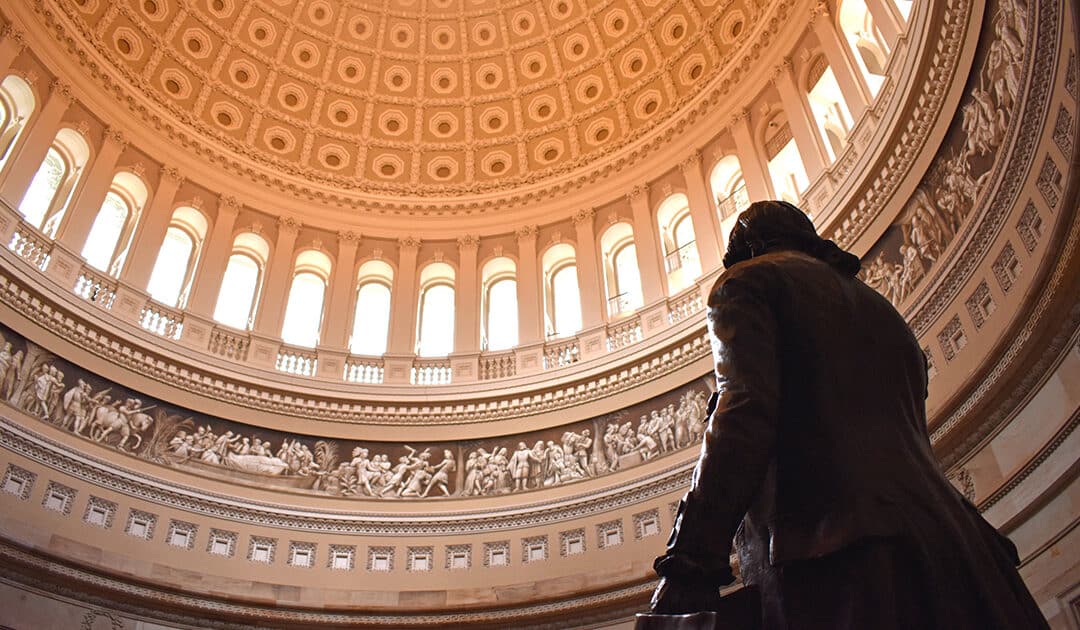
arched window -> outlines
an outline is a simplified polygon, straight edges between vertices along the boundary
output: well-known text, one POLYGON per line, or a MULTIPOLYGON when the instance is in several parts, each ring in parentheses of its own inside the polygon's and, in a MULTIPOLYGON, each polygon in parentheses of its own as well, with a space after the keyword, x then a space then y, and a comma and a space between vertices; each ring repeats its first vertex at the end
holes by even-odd
POLYGON ((125 171, 116 174, 109 191, 88 234, 81 254, 89 264, 116 277, 120 273, 138 216, 145 204, 148 197, 147 187, 140 177, 125 171))
POLYGON ((603 253, 608 299, 608 313, 613 316, 633 311, 643 305, 643 297, 632 227, 627 223, 620 222, 613 225, 606 230, 601 238, 601 249, 603 253))
POLYGON ((894 3, 905 22, 910 21, 910 14, 913 8, 914 0, 894 0, 894 3))
POLYGON ((19 138, 27 127, 27 123, 35 111, 37 103, 31 86, 21 77, 14 75, 8 75, 0 83, 0 170, 6 165, 19 138))
POLYGON ((682 290, 694 282, 701 274, 701 265, 695 241, 695 236, 686 195, 679 193, 670 196, 662 202, 657 212, 657 218, 665 259, 665 265, 668 275, 668 290, 673 294, 682 290))
POLYGON ((776 197, 792 203, 798 203, 802 191, 810 185, 802 159, 785 116, 781 113, 773 117, 766 127, 764 141, 768 163, 768 168, 776 197))
POLYGON ((454 285, 455 275, 454 269, 446 263, 436 262, 425 267, 420 275, 419 309, 417 327, 417 355, 425 357, 449 355, 454 349, 455 295, 454 285))
POLYGON ((332 265, 330 258, 318 250, 305 250, 297 256, 294 268, 294 274, 289 293, 281 335, 285 343, 299 346, 314 347, 318 344, 324 308, 324 299, 332 265))
POLYGON ((511 258, 499 257, 489 261, 483 266, 481 275, 482 279, 482 347, 486 350, 502 350, 514 347, 518 341, 518 314, 516 272, 516 264, 511 258))
POLYGON ((717 206, 717 210, 721 223, 749 207, 750 201, 744 182, 740 163, 737 157, 733 155, 727 155, 718 161, 714 166, 710 174, 710 184, 717 206))
POLYGON ((818 57, 813 61, 808 74, 808 100, 820 133, 825 142, 830 161, 834 161, 841 152, 846 141, 848 132, 854 123, 832 69, 827 64, 824 57, 818 57))
POLYGON ((882 34, 876 26, 864 0, 841 0, 838 12, 839 25, 854 54, 855 60, 866 80, 872 94, 876 96, 885 78, 885 70, 888 60, 889 49, 882 34))
POLYGON ((253 233, 247 232, 238 235, 234 240, 232 253, 226 266, 214 312, 214 319, 223 324, 239 329, 249 329, 254 319, 254 308, 261 285, 263 271, 269 255, 269 246, 263 238, 253 233))
POLYGON ((79 176, 89 159, 90 153, 89 146, 82 134, 70 128, 64 128, 59 131, 35 174, 20 203, 19 210, 27 222, 40 229, 51 237, 71 198, 79 176))
POLYGON ((386 353, 389 331, 393 270, 388 263, 377 260, 370 260, 361 265, 358 271, 358 286, 350 348, 351 353, 376 356, 386 353))
POLYGON ((582 328, 582 316, 574 246, 564 243, 559 243, 547 249, 542 258, 544 285, 544 296, 545 331, 548 338, 576 334, 582 328))
POLYGON ((190 235, 180 228, 170 227, 159 250, 158 256, 147 287, 147 291, 153 299, 171 306, 175 306, 179 298, 185 278, 185 271, 192 256, 195 245, 190 235))
POLYGON ((199 253, 208 225, 202 213, 191 207, 180 207, 175 210, 164 240, 162 244, 148 283, 147 290, 152 298, 164 304, 181 307, 185 304, 191 280, 197 265, 199 253))
POLYGON ((82 255, 90 265, 100 270, 108 270, 110 266, 117 247, 117 243, 123 230, 127 220, 131 213, 128 203, 121 195, 114 192, 108 192, 106 197, 91 228, 82 251, 82 255))
POLYGON ((19 206, 19 210, 28 223, 36 227, 40 227, 68 171, 67 166, 60 154, 55 148, 50 148, 41 164, 19 206))

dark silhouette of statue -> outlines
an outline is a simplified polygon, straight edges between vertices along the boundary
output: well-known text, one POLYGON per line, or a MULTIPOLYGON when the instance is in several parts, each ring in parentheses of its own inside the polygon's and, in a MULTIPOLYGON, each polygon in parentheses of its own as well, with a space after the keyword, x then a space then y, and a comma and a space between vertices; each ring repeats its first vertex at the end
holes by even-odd
POLYGON ((734 538, 742 581, 759 594, 761 623, 767 629, 938 629, 1043 628, 1048 627, 1017 572, 1017 552, 944 477, 930 447, 925 414, 927 379, 925 355, 902 317, 886 299, 856 278, 860 260, 817 235, 810 220, 796 207, 782 201, 757 202, 739 216, 723 260, 726 270, 713 287, 707 306, 718 390, 710 402, 708 427, 691 486, 680 505, 666 553, 653 564, 661 580, 653 598, 652 612, 671 615, 721 609, 718 587, 734 582, 729 560, 734 538))

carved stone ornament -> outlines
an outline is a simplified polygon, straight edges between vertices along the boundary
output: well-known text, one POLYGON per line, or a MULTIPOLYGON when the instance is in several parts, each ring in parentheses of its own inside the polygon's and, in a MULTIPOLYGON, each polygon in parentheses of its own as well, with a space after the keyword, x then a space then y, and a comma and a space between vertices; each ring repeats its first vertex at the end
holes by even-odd
POLYGON ((69 84, 58 79, 54 79, 50 84, 50 94, 64 99, 69 105, 73 103, 75 99, 71 92, 69 84))
POLYGON ((479 245, 479 238, 474 235, 469 234, 458 237, 457 242, 459 249, 466 250, 473 249, 477 249, 479 245))
POLYGON ((538 229, 536 225, 527 225, 521 227, 516 230, 516 236, 519 241, 522 240, 535 239, 538 234, 538 229))
POLYGON ((123 131, 115 127, 108 127, 105 131, 105 138, 119 145, 122 149, 126 148, 128 142, 123 131))
POLYGON ((25 46, 25 41, 23 32, 12 24, 8 23, 0 26, 0 39, 5 40, 10 40, 15 42, 17 50, 21 51, 25 46))
POLYGON ((294 234, 298 233, 303 223, 294 217, 288 216, 282 216, 278 218, 279 231, 287 232, 291 232, 294 234))
POLYGON ((80 120, 75 126, 75 128, 80 134, 84 136, 88 135, 90 130, 89 123, 84 120, 80 120))
POLYGON ((668 197, 668 196, 672 195, 673 191, 673 185, 669 182, 665 182, 661 187, 661 193, 664 198, 668 197))
POLYGON ((684 173, 699 168, 702 161, 702 152, 699 150, 695 150, 688 155, 680 164, 680 168, 684 173))
POLYGON ((812 10, 810 19, 812 24, 816 20, 822 18, 827 18, 830 14, 830 10, 827 3, 823 1, 816 4, 812 10))
POLYGON ((196 195, 190 200, 189 205, 194 208, 201 210, 204 204, 204 199, 200 196, 196 195))
POLYGON ((441 249, 436 249, 433 254, 433 259, 437 262, 443 262, 444 258, 444 251, 441 249))
POLYGON ((786 77, 790 77, 793 71, 793 63, 790 57, 784 57, 782 61, 774 68, 770 81, 775 84, 786 77))
POLYGON ((338 236, 339 242, 356 245, 361 241, 361 234, 352 230, 343 230, 338 232, 338 236))
POLYGON ((418 249, 422 242, 419 238, 412 236, 407 236, 398 239, 398 243, 400 248, 407 249, 418 249))
POLYGON ((170 165, 167 165, 162 168, 162 175, 163 177, 179 184, 182 183, 185 179, 178 168, 170 165))
POLYGON ((502 245, 496 245, 493 249, 494 256, 497 257, 502 257, 504 253, 504 249, 502 245))
POLYGON ((562 242, 562 238, 561 231, 557 230, 551 234, 551 244, 558 244, 562 242))
POLYGON ((649 187, 647 184, 640 184, 633 187, 627 195, 627 198, 632 201, 636 199, 641 198, 648 195, 649 187))
POLYGON ((595 215, 595 211, 592 207, 579 210, 574 216, 573 221, 576 226, 587 222, 591 223, 595 215))
POLYGON ((257 221, 252 223, 249 229, 253 234, 260 235, 263 233, 263 224, 257 221))
POLYGON ((219 200, 219 212, 231 212, 235 214, 239 211, 241 204, 238 199, 231 195, 222 195, 219 200))
POLYGON ((323 250, 323 242, 321 238, 315 236, 311 242, 311 248, 318 250, 323 250))
POLYGON ((617 213, 613 211, 607 215, 607 221, 609 225, 614 225, 619 222, 619 217, 617 213))
POLYGON ((376 247, 372 251, 372 258, 376 260, 382 260, 384 253, 384 249, 376 247))

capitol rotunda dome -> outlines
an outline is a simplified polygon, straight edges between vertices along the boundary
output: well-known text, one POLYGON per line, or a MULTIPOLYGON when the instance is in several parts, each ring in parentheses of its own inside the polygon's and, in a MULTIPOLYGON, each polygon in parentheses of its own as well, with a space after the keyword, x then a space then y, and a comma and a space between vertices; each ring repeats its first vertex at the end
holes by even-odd
POLYGON ((0 628, 296 628, 353 627, 630 628, 656 585, 652 559, 661 552, 697 458, 715 380, 705 310, 736 216, 754 200, 783 199, 802 207, 821 233, 862 260, 861 279, 893 302, 919 340, 928 362, 927 429, 949 481, 1019 547, 1021 574, 1054 629, 1080 625, 1080 531, 1076 529, 1080 402, 1080 303, 1077 6, 1061 0, 114 0, 14 0, 0 6, 0 557, 0 628))

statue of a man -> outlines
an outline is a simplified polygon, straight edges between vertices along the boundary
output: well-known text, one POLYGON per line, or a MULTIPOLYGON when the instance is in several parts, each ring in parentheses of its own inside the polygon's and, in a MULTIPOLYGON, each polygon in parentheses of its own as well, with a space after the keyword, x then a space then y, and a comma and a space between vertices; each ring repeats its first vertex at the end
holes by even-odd
POLYGON ((661 579, 652 602, 653 613, 677 614, 720 609, 718 588, 734 581, 729 559, 734 539, 742 581, 759 591, 763 626, 768 629, 1047 628, 1045 621, 1017 572, 1017 548, 993 528, 941 473, 928 438, 924 401, 927 391, 926 358, 903 318, 886 299, 856 278, 860 260, 817 235, 810 219, 791 203, 758 201, 737 218, 723 262, 727 269, 712 288, 708 303, 717 390, 710 401, 702 451, 689 490, 681 502, 666 553, 653 564, 661 579))

